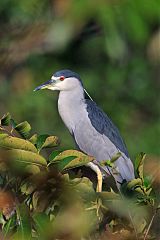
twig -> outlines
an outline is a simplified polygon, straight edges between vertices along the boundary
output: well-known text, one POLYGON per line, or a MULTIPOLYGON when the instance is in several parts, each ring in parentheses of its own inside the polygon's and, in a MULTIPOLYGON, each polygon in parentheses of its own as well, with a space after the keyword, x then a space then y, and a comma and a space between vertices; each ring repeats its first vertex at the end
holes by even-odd
POLYGON ((134 223, 129 209, 128 210, 129 217, 133 227, 135 234, 136 240, 138 240, 138 237, 137 230, 134 223))
POLYGON ((15 135, 11 132, 5 128, 0 125, 0 130, 1 130, 9 134, 9 135, 14 137, 15 135))
POLYGON ((156 216, 157 210, 155 210, 155 212, 152 217, 147 229, 146 234, 145 232, 144 240, 148 239, 147 238, 147 236, 151 227, 155 216, 156 216))
MULTIPOLYGON (((131 213, 127 205, 127 209, 130 220, 133 227, 136 239, 137 240, 138 240, 138 237, 137 230, 134 223, 131 213)), ((122 198, 123 200, 124 198, 121 192, 119 191, 122 198)))

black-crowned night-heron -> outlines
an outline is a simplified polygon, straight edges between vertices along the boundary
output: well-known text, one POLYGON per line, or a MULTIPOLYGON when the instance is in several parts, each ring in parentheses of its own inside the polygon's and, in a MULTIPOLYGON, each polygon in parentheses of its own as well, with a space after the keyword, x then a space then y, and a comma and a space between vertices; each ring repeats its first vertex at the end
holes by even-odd
POLYGON ((101 110, 91 98, 86 91, 83 86, 80 76, 76 73, 69 70, 62 70, 57 72, 52 76, 50 80, 39 86, 35 90, 45 89, 56 90, 60 91, 58 101, 58 110, 61 117, 66 126, 73 137, 79 149, 85 153, 91 156, 95 156, 95 161, 88 164, 88 166, 92 168, 92 170, 96 172, 98 181, 97 191, 101 191, 102 185, 102 176, 112 175, 116 182, 118 189, 120 185, 124 180, 129 181, 134 179, 134 170, 133 165, 129 157, 128 152, 124 143, 116 126, 112 122, 108 116, 101 110), (110 160, 120 152, 120 156, 114 163, 114 167, 111 167, 100 164, 105 160, 110 160), (86 95, 88 96, 86 99, 86 95))

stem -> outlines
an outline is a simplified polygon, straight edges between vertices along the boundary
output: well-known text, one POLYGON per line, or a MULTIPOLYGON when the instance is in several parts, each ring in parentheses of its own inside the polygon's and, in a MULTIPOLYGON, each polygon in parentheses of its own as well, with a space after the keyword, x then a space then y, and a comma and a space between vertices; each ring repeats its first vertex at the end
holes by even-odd
POLYGON ((138 237, 137 230, 134 223, 129 209, 128 210, 129 217, 133 227, 135 234, 136 240, 138 240, 138 237))
POLYGON ((10 184, 14 178, 13 176, 10 180, 9 178, 8 180, 4 187, 3 186, 3 191, 5 191, 10 184))
POLYGON ((148 239, 147 238, 147 236, 149 232, 153 222, 155 215, 156 217, 157 210, 155 210, 155 212, 152 217, 147 229, 146 234, 145 232, 144 240, 148 239))
POLYGON ((5 132, 9 134, 9 135, 14 137, 15 135, 11 132, 5 128, 0 125, 0 129, 5 132))
MULTIPOLYGON (((138 240, 138 237, 137 230, 134 223, 131 213, 127 205, 127 209, 130 220, 133 227, 136 239, 137 240, 138 240)), ((120 190, 119 191, 120 195, 123 200, 124 200, 123 194, 122 194, 120 190)))

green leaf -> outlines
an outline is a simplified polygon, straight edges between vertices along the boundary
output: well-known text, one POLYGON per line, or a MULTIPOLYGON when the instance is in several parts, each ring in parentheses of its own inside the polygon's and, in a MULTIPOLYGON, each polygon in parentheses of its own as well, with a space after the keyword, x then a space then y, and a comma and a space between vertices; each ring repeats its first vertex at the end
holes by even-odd
POLYGON ((47 233, 47 229, 48 229, 53 226, 50 226, 51 224, 49 220, 49 217, 44 213, 36 213, 38 214, 34 214, 33 217, 35 228, 36 231, 38 236, 41 238, 39 239, 46 239, 47 233))
POLYGON ((114 162, 122 155, 119 151, 117 154, 113 156, 110 160, 107 160, 101 161, 100 165, 103 166, 108 166, 112 168, 114 167, 114 162))
POLYGON ((60 171, 70 168, 74 168, 74 165, 72 161, 74 160, 74 159, 78 157, 75 156, 69 156, 63 159, 64 160, 59 161, 58 166, 59 171, 60 171), (70 163, 72 162, 72 164, 70 163))
POLYGON ((26 139, 29 135, 31 128, 30 124, 26 121, 23 122, 15 126, 15 130, 24 138, 26 139))
POLYGON ((132 189, 136 186, 142 186, 142 179, 140 178, 136 178, 138 179, 134 179, 128 182, 127 187, 127 189, 132 189))
POLYGON ((110 192, 105 191, 101 192, 98 192, 97 194, 101 204, 100 205, 103 209, 104 211, 105 209, 105 212, 109 210, 111 208, 112 204, 117 204, 117 206, 120 199, 121 199, 119 194, 116 193, 112 191, 110 192))
POLYGON ((36 147, 30 142, 27 140, 25 140, 20 138, 8 136, 9 135, 4 136, 4 134, 0 134, 0 147, 6 148, 9 149, 20 149, 28 151, 35 152, 36 154, 37 150, 36 147), (1 137, 2 135, 2 139, 1 137))
POLYGON ((9 150, 7 151, 11 154, 10 155, 14 161, 16 161, 27 164, 33 164, 39 166, 47 166, 47 163, 45 158, 44 158, 40 155, 39 154, 28 151, 23 150, 19 149, 11 149, 13 150, 9 150))
POLYGON ((37 142, 38 135, 37 134, 33 134, 35 135, 32 135, 32 137, 28 139, 31 143, 35 145, 37 142))
POLYGON ((17 217, 15 213, 6 223, 3 228, 3 231, 2 229, 4 239, 7 237, 9 237, 11 233, 17 225, 17 217))
POLYGON ((93 187, 93 184, 88 178, 84 177, 80 179, 79 178, 75 178, 70 182, 76 183, 74 187, 73 185, 73 189, 77 192, 79 197, 81 197, 82 201, 85 203, 86 207, 92 206, 95 201, 96 201, 97 197, 97 195, 93 187))
POLYGON ((119 159, 119 156, 120 158, 122 156, 121 152, 119 152, 111 158, 111 161, 112 163, 119 159))
POLYGON ((160 210, 160 203, 159 203, 156 209, 159 210, 160 210))
POLYGON ((87 157, 85 156, 89 157, 89 158, 91 162, 94 158, 83 153, 77 150, 66 150, 62 152, 58 155, 52 160, 53 162, 56 161, 60 161, 66 157, 72 156, 81 157, 85 157, 83 156, 87 157))
POLYGON ((58 137, 54 136, 50 136, 46 134, 44 135, 42 135, 38 136, 37 141, 37 150, 39 151, 43 148, 54 147, 58 145, 58 137))
POLYGON ((4 133, 0 133, 0 140, 5 139, 3 138, 10 136, 8 134, 4 133))
POLYGON ((29 209, 24 205, 26 204, 24 204, 20 205, 17 209, 17 215, 19 223, 19 225, 17 229, 17 231, 12 238, 14 240, 19 240, 17 239, 25 240, 27 239, 28 240, 32 238, 32 234, 31 221, 29 213, 29 209))
POLYGON ((120 195, 112 191, 110 192, 104 191, 102 192, 98 192, 97 194, 101 199, 103 201, 110 201, 118 199, 120 199, 120 195))
POLYGON ((150 187, 152 184, 153 180, 153 176, 149 175, 151 176, 148 175, 144 177, 144 185, 146 188, 150 188, 150 187))
POLYGON ((47 207, 48 205, 49 207, 50 202, 49 195, 46 196, 46 193, 42 191, 35 191, 33 194, 32 199, 32 203, 33 209, 37 212, 44 212, 47 207))
POLYGON ((113 167, 114 166, 113 162, 110 161, 112 160, 104 160, 106 161, 101 161, 100 164, 102 166, 106 166, 113 167))
POLYGON ((145 193, 147 196, 151 196, 150 195, 153 189, 151 188, 150 188, 146 190, 145 193))
POLYGON ((48 148, 58 146, 59 142, 58 137, 56 136, 51 136, 47 137, 47 138, 43 146, 43 148, 48 148))
POLYGON ((40 196, 40 192, 36 191, 33 193, 32 200, 33 210, 34 208, 37 212, 38 199, 39 201, 40 196))
POLYGON ((67 150, 65 151, 64 151, 54 158, 50 163, 51 164, 57 162, 58 162, 58 166, 61 170, 65 170, 81 166, 85 165, 91 161, 95 160, 94 159, 94 157, 89 156, 79 151, 75 150, 67 150), (70 157, 72 158, 69 158, 70 157))
POLYGON ((6 113, 1 119, 1 125, 4 126, 8 126, 9 125, 11 120, 11 116, 10 113, 6 113))
POLYGON ((13 129, 14 128, 18 125, 17 124, 12 118, 10 122, 13 129))
POLYGON ((37 144, 37 148, 38 152, 42 149, 45 142, 48 136, 49 138, 49 135, 47 134, 43 135, 38 136, 36 146, 37 144))
POLYGON ((135 191, 143 195, 145 194, 145 192, 143 186, 138 185, 136 186, 135 187, 135 191))
POLYGON ((39 166, 35 165, 31 164, 33 165, 29 164, 31 165, 27 165, 25 169, 25 172, 27 172, 34 175, 35 174, 39 173, 40 171, 40 170, 39 166))
POLYGON ((52 161, 56 156, 60 154, 60 151, 53 151, 49 156, 49 161, 52 161))
POLYGON ((32 183, 26 182, 22 185, 21 185, 20 189, 22 190, 20 191, 26 195, 29 195, 33 193, 35 191, 36 187, 37 186, 32 183))
POLYGON ((144 160, 146 156, 146 154, 142 152, 139 154, 138 155, 135 160, 135 169, 138 177, 142 179, 142 181, 144 181, 143 172, 144 160))

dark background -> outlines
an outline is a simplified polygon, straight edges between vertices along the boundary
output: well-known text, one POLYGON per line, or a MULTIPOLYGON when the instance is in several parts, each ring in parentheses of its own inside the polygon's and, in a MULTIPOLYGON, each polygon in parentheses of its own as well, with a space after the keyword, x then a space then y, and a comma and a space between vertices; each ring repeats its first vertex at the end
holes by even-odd
POLYGON ((46 133, 59 136, 62 148, 73 148, 74 144, 68 132, 64 126, 57 112, 57 93, 49 91, 33 92, 35 87, 49 79, 55 71, 67 68, 77 72, 81 75, 84 85, 92 97, 112 119, 122 133, 132 158, 134 158, 140 150, 156 157, 160 156, 159 138, 160 134, 160 73, 159 69, 160 55, 160 42, 159 19, 160 14, 159 1, 133 0, 93 1, 85 0, 34 0, 30 1, 26 0, 1 0, 0 8, 0 116, 9 111, 18 122, 29 121, 32 126, 33 132, 46 133))

